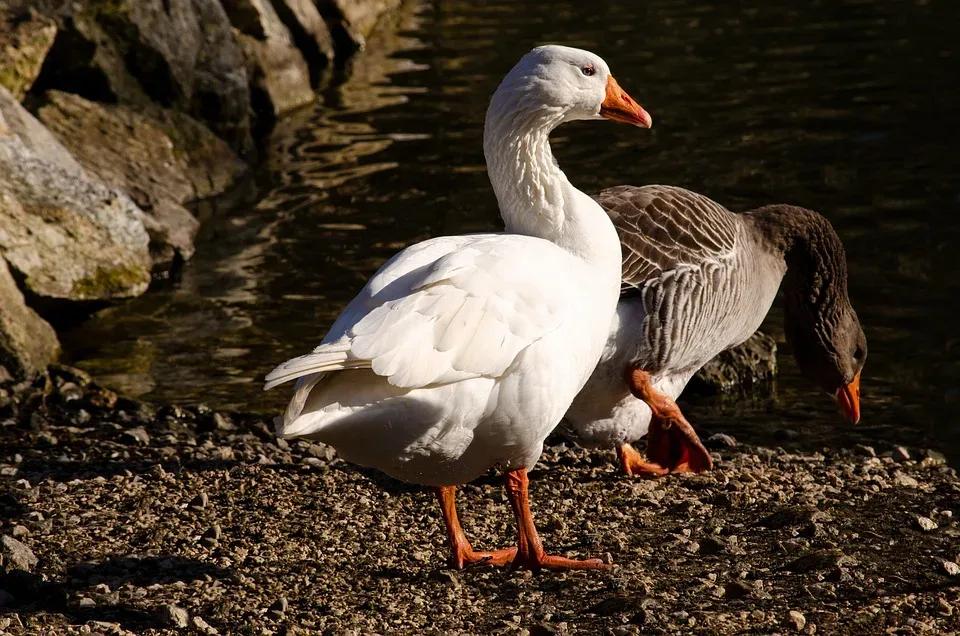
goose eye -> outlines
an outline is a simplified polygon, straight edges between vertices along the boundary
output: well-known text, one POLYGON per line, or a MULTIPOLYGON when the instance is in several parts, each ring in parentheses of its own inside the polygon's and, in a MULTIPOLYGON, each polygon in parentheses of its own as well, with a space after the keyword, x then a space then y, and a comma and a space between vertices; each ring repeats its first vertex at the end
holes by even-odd
POLYGON ((864 357, 864 350, 860 347, 858 346, 855 351, 853 356, 855 361, 860 362, 864 357))
POLYGON ((592 65, 588 65, 581 68, 581 72, 586 76, 593 76, 595 73, 595 69, 592 65))

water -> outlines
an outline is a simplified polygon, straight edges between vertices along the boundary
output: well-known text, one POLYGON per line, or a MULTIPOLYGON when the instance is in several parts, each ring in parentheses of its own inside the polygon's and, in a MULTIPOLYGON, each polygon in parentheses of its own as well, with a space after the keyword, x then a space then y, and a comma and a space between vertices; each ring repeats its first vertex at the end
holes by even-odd
MULTIPOLYGON (((367 53, 356 60, 349 80, 324 94, 325 108, 300 113, 277 128, 269 143, 267 162, 238 193, 203 210, 205 225, 196 256, 178 283, 102 313, 63 336, 68 358, 107 383, 151 400, 271 412, 283 408, 290 391, 260 392, 260 380, 275 364, 315 347, 340 310, 384 260, 405 245, 431 236, 497 229, 501 224, 483 166, 481 132, 486 102, 501 78, 532 45, 549 41, 590 48, 605 57, 622 86, 654 115, 653 132, 594 121, 563 126, 553 137, 556 156, 572 181, 587 192, 622 183, 683 185, 739 210, 782 201, 817 209, 831 219, 846 245, 850 267, 850 292, 867 334, 870 352, 863 380, 863 423, 855 429, 842 424, 831 400, 799 376, 786 350, 774 399, 699 402, 688 407, 694 423, 753 441, 777 440, 772 431, 785 427, 801 434, 793 443, 809 448, 853 441, 940 447, 954 461, 960 459, 960 437, 954 413, 960 402, 960 338, 956 327, 960 305, 960 162, 959 5, 942 1, 823 1, 796 8, 784 0, 765 3, 762 9, 680 0, 533 3, 439 0, 405 8, 367 53)), ((767 328, 780 337, 779 308, 769 318, 767 328)))

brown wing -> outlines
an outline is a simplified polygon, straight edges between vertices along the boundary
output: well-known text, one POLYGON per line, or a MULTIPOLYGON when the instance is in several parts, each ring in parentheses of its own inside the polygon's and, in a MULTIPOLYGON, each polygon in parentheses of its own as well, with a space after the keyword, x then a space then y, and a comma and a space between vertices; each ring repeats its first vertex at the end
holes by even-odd
POLYGON ((622 274, 622 292, 629 294, 643 287, 645 282, 681 265, 700 265, 708 261, 717 261, 729 257, 736 250, 738 222, 735 215, 719 204, 701 195, 678 187, 652 185, 643 187, 619 186, 604 190, 595 198, 610 216, 620 235, 623 255, 622 274))

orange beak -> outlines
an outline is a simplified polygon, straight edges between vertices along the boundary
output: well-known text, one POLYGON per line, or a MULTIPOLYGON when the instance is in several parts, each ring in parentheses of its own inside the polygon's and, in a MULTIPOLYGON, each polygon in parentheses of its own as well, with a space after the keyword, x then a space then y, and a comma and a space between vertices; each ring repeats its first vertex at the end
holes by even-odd
POLYGON ((855 424, 859 422, 860 418, 860 373, 859 371, 851 382, 837 391, 836 398, 841 411, 844 416, 850 423, 855 424))
POLYGON ((601 106, 599 114, 603 117, 613 120, 645 128, 652 128, 652 117, 622 89, 612 75, 609 75, 606 87, 606 96, 601 106))

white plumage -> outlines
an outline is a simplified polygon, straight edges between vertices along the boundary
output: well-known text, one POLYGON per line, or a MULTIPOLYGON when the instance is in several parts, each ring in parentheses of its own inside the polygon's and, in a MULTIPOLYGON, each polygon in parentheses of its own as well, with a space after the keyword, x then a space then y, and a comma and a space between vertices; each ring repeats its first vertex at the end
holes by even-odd
POLYGON ((600 358, 620 291, 620 243, 613 225, 598 204, 572 186, 551 156, 549 132, 564 121, 605 117, 649 127, 649 115, 621 91, 602 60, 589 52, 548 45, 533 50, 508 74, 492 99, 485 124, 484 148, 489 174, 508 233, 436 238, 407 248, 385 264, 341 314, 319 347, 309 354, 284 363, 267 376, 267 388, 298 378, 293 399, 276 425, 280 437, 302 436, 329 443, 348 461, 379 469, 401 480, 438 487, 455 565, 486 560, 502 565, 514 552, 474 553, 456 519, 452 486, 470 481, 496 465, 506 472, 507 491, 517 517, 520 540, 514 561, 516 566, 568 568, 604 567, 599 561, 576 561, 544 554, 528 508, 526 471, 536 463, 547 435, 556 425, 600 358))

